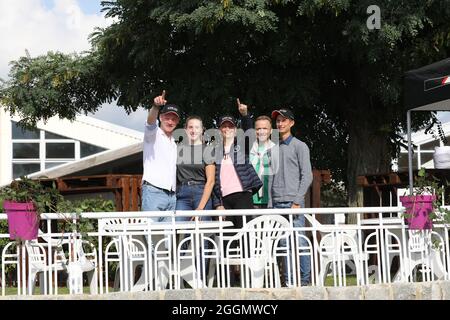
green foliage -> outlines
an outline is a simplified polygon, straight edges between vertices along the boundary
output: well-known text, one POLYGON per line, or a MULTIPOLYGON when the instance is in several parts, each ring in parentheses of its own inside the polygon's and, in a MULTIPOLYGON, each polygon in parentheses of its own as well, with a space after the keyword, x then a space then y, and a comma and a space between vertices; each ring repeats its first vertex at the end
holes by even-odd
MULTIPOLYGON (((0 189, 0 212, 4 213, 3 204, 6 200, 18 202, 33 202, 38 218, 40 218, 40 214, 44 212, 56 212, 56 204, 63 199, 59 192, 54 185, 51 187, 45 187, 38 181, 32 180, 25 177, 21 177, 20 180, 13 181, 10 185, 0 189)), ((0 233, 8 234, 8 220, 0 220, 0 233)), ((11 241, 7 238, 0 238, 0 253, 4 246, 11 241)), ((6 266, 6 273, 14 267, 11 265, 6 266)))
POLYGON ((97 61, 94 55, 86 55, 68 54, 48 52, 47 55, 32 58, 27 55, 16 61, 11 62, 11 67, 9 75, 10 80, 3 82, 0 88, 0 103, 13 114, 18 114, 22 119, 19 124, 30 127, 34 126, 37 120, 41 119, 45 121, 56 115, 62 118, 73 120, 77 113, 95 112, 102 102, 111 100, 114 96, 113 92, 97 75, 97 61))
MULTIPOLYGON (((104 12, 116 23, 91 35, 92 50, 84 55, 66 55, 53 53, 37 58, 23 57, 12 64, 10 78, 0 90, 0 101, 12 111, 24 117, 23 123, 32 123, 41 116, 45 119, 54 114, 72 119, 76 112, 93 111, 102 103, 116 98, 118 105, 130 112, 142 105, 146 106, 162 89, 166 89, 168 100, 181 106, 186 114, 203 114, 207 128, 220 113, 235 110, 235 97, 258 108, 251 111, 257 115, 266 114, 280 105, 294 107, 297 133, 311 146, 313 167, 331 169, 336 180, 345 180, 354 185, 357 174, 387 172, 392 157, 396 157, 401 143, 400 134, 405 129, 406 109, 402 102, 404 72, 448 57, 450 45, 450 0, 381 0, 376 3, 381 8, 381 30, 370 30, 366 27, 368 0, 271 0, 217 0, 155 1, 117 0, 102 2, 104 12), (357 148, 362 145, 371 146, 372 152, 362 152, 357 148)), ((413 130, 430 123, 430 114, 417 112, 413 117, 413 130)))
POLYGON ((38 215, 44 212, 57 212, 57 204, 63 200, 62 196, 54 185, 51 187, 46 187, 36 180, 32 180, 26 177, 21 177, 20 180, 13 180, 10 185, 0 189, 0 202, 1 210, 3 210, 3 202, 6 200, 17 202, 32 202, 38 215))
POLYGON ((333 180, 332 182, 321 187, 321 207, 346 207, 346 199, 347 197, 345 189, 343 185, 333 180))
POLYGON ((427 127, 424 132, 425 134, 429 133, 432 134, 433 138, 437 140, 440 140, 445 146, 447 143, 447 139, 443 130, 441 121, 434 115, 433 114, 431 122, 427 127))
MULTIPOLYGON (((449 186, 447 182, 444 186, 440 180, 432 175, 427 174, 426 169, 422 167, 418 172, 418 173, 414 180, 414 185, 413 192, 408 196, 434 195, 433 204, 433 212, 430 213, 430 219, 436 222, 441 222, 450 223, 450 210, 442 207, 442 198, 444 195, 445 187, 449 186)), ((405 217, 409 217, 406 213, 405 217)))
MULTIPOLYGON (((96 247, 97 243, 97 237, 87 237, 88 232, 96 231, 98 223, 94 220, 80 218, 80 213, 85 212, 110 212, 115 211, 115 206, 113 200, 106 200, 102 198, 89 198, 71 201, 64 199, 54 185, 51 188, 43 186, 39 181, 23 177, 19 180, 13 181, 11 185, 0 189, 0 212, 3 212, 3 201, 10 200, 20 202, 33 202, 38 214, 45 212, 75 213, 75 216, 58 221, 57 227, 54 232, 68 232, 75 230, 80 233, 84 239, 89 239, 96 247), (72 218, 75 218, 76 223, 75 225, 72 218)), ((0 233, 8 234, 8 224, 7 220, 0 220, 0 233)), ((0 253, 4 247, 10 240, 6 238, 0 238, 0 253)), ((13 265, 7 265, 6 272, 13 270, 13 265)))
MULTIPOLYGON (((57 205, 58 212, 67 213, 75 213, 78 220, 76 227, 78 231, 85 233, 89 232, 96 231, 97 224, 96 220, 94 223, 87 219, 83 219, 79 218, 81 213, 86 212, 110 212, 115 211, 115 206, 113 200, 106 200, 100 197, 101 198, 90 198, 72 201, 68 200, 61 202, 57 205)), ((63 221, 63 227, 65 228, 68 222, 69 221, 63 221)), ((70 224, 71 227, 75 227, 74 225, 70 224)))
POLYGON ((84 239, 89 239, 89 241, 97 245, 97 238, 88 236, 88 232, 95 232, 98 228, 98 224, 97 220, 93 220, 81 218, 80 214, 84 212, 112 212, 116 210, 114 202, 111 200, 106 200, 100 197, 98 198, 89 198, 71 201, 67 199, 57 204, 57 208, 58 212, 65 213, 75 213, 76 224, 74 224, 72 219, 65 219, 59 222, 59 226, 58 230, 62 232, 75 230, 80 233, 84 239))
MULTIPOLYGON (((115 206, 113 200, 106 200, 102 198, 89 198, 71 201, 64 199, 54 184, 50 187, 46 187, 37 180, 32 180, 22 176, 21 179, 13 181, 9 186, 0 189, 0 212, 3 212, 3 202, 6 200, 20 202, 32 202, 40 218, 40 213, 67 213, 71 215, 60 221, 58 231, 63 232, 68 232, 74 230, 85 234, 96 230, 97 222, 93 223, 88 219, 83 219, 79 217, 82 212, 111 212, 115 210, 115 206), (75 218, 76 223, 72 222, 75 218)), ((7 233, 6 228, 1 229, 7 233)), ((7 223, 5 220, 5 226, 7 227, 7 223)), ((0 228, 3 226, 0 223, 0 228)))

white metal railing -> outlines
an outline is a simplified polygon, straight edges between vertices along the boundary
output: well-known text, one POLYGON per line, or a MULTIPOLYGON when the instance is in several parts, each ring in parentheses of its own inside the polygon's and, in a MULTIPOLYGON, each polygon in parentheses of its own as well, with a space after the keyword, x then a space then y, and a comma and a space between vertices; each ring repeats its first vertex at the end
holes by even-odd
MULTIPOLYGON (((417 231, 409 230, 402 217, 404 207, 364 207, 359 208, 329 208, 195 211, 160 212, 124 212, 82 213, 81 217, 97 223, 97 231, 88 233, 89 238, 84 238, 76 231, 62 234, 52 229, 52 221, 76 217, 69 214, 42 214, 42 220, 46 221, 47 231, 40 234, 38 247, 44 248, 45 256, 41 270, 47 277, 40 283, 41 291, 50 294, 58 293, 54 277, 68 272, 71 292, 80 292, 80 276, 85 272, 89 275, 91 292, 100 294, 115 291, 130 291, 170 289, 237 286, 245 288, 295 286, 307 285, 305 274, 310 268, 310 286, 343 286, 398 282, 429 281, 449 278, 449 241, 447 225, 435 225, 433 230, 417 231), (243 220, 243 228, 235 228, 230 221, 231 215, 243 220), (356 224, 343 224, 349 214, 356 214, 356 224), (177 222, 177 217, 193 217, 193 221, 177 222), (299 226, 297 220, 305 217, 306 226, 299 226), (97 242, 96 248, 92 248, 86 241, 97 242)), ((28 282, 31 259, 30 246, 34 242, 27 242, 20 245, 8 244, 2 251, 2 294, 5 294, 5 269, 8 264, 16 274, 18 294, 31 294, 30 288, 34 280, 28 282)), ((0 238, 7 238, 9 234, 0 234, 0 238)), ((2 214, 0 220, 7 218, 2 214)))

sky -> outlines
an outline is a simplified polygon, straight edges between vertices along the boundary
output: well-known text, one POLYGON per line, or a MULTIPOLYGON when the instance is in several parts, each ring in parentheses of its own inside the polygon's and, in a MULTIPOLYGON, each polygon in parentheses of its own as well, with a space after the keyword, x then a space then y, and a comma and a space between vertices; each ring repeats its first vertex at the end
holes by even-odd
MULTIPOLYGON (((9 70, 9 62, 25 55, 26 48, 32 57, 45 54, 49 51, 57 51, 65 53, 81 52, 90 49, 88 37, 96 27, 106 27, 112 23, 111 19, 106 19, 101 11, 100 0, 0 0, 0 59, 0 78, 7 79, 9 70)), ((91 116, 136 130, 142 131, 146 118, 146 111, 141 109, 129 115, 114 105, 104 105, 99 111, 91 116)))

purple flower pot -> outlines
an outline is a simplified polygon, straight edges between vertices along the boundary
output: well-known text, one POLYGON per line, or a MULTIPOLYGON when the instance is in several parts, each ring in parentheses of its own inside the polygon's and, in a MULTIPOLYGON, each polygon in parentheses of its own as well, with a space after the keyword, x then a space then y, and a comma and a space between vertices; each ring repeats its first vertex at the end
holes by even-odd
POLYGON ((401 196, 400 200, 402 204, 406 209, 407 216, 406 221, 410 229, 424 230, 425 229, 431 229, 433 225, 429 215, 433 210, 433 201, 437 198, 433 195, 419 195, 417 196, 401 196))
POLYGON ((26 240, 30 240, 37 239, 39 226, 39 220, 36 211, 32 202, 28 203, 23 203, 8 201, 4 201, 3 207, 7 214, 8 222, 8 227, 11 240, 19 239, 26 240))

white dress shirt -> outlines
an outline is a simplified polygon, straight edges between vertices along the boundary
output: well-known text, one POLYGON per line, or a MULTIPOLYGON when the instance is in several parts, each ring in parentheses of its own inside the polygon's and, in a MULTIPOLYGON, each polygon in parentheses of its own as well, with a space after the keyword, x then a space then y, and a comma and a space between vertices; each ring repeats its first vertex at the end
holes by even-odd
POLYGON ((143 179, 154 186, 171 191, 175 191, 176 187, 176 172, 177 146, 173 137, 169 138, 159 126, 158 120, 155 124, 150 125, 146 122, 144 135, 143 154, 143 179))

